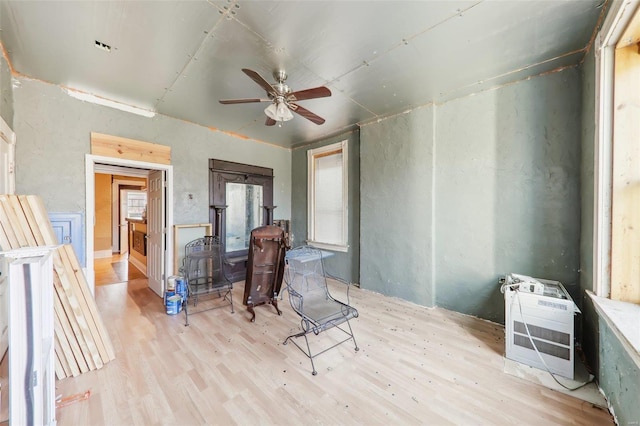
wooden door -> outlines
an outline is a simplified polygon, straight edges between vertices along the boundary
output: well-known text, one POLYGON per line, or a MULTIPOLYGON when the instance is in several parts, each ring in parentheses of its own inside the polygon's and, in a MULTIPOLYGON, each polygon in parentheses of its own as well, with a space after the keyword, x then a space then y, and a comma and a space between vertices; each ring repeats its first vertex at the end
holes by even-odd
POLYGON ((157 294, 162 297, 164 290, 164 281, 165 259, 166 250, 165 243, 165 200, 164 171, 152 171, 149 176, 147 212, 147 264, 148 286, 157 294))

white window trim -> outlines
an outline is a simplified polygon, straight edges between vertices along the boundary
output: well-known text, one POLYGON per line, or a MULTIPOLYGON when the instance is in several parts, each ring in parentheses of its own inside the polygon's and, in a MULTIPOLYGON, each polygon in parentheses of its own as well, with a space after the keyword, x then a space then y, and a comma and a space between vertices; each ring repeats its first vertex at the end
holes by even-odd
POLYGON ((587 290, 599 317, 605 321, 623 345, 630 357, 640 366, 640 339, 636 324, 638 306, 632 303, 610 300, 611 288, 611 221, 613 169, 612 165, 613 139, 614 71, 615 47, 640 4, 640 0, 627 0, 613 3, 601 30, 594 41, 596 68, 595 83, 596 87, 595 112, 596 134, 594 152, 594 183, 593 280, 594 294, 587 290))
MULTIPOLYGON (((612 145, 613 134, 612 130, 613 118, 614 51, 616 45, 603 45, 595 51, 596 67, 596 139, 594 153, 594 193, 593 266, 593 281, 595 294, 601 297, 609 297, 610 293, 611 217, 612 145)), ((596 43, 600 41, 601 33, 596 39, 596 43)))
POLYGON ((600 297, 610 297, 611 289, 611 206, 613 172, 612 165, 613 127, 614 83, 615 72, 614 68, 615 46, 628 25, 640 3, 640 0, 628 0, 621 2, 614 2, 594 43, 595 48, 596 72, 595 82, 596 86, 595 107, 596 136, 594 162, 594 190, 593 269, 593 282, 595 294, 600 297))
POLYGON ((347 252, 349 247, 348 242, 348 145, 347 140, 346 140, 307 151, 308 163, 308 173, 307 177, 308 189, 308 213, 307 244, 323 249, 343 252, 347 252), (343 197, 343 222, 342 237, 344 244, 336 245, 315 241, 314 229, 315 217, 315 165, 314 156, 337 150, 342 150, 342 167, 343 177, 342 181, 343 187, 342 193, 343 197))

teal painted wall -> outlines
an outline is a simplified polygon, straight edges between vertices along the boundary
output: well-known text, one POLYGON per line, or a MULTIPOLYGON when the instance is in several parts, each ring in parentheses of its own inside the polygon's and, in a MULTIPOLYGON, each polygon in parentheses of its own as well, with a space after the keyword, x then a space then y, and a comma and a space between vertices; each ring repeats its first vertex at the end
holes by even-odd
POLYGON ((562 281, 574 297, 578 297, 580 222, 580 168, 581 78, 579 69, 574 68, 540 76, 435 106, 429 106, 364 126, 361 131, 361 287, 428 306, 436 305, 499 322, 504 322, 504 302, 498 286, 498 278, 509 271, 562 281))
POLYGON ((432 198, 434 142, 433 106, 427 106, 405 114, 398 115, 364 126, 361 130, 361 249, 360 253, 361 287, 390 296, 396 296, 426 306, 434 306, 434 289, 432 256, 433 250, 432 198))
POLYGON ((640 424, 640 369, 622 345, 620 341, 605 321, 600 318, 599 323, 599 359, 601 360, 599 368, 598 382, 614 411, 618 424, 628 426, 640 424))
POLYGON ((576 299, 579 295, 578 282, 580 226, 580 157, 581 79, 579 71, 574 68, 538 77, 449 102, 437 107, 436 120, 435 229, 436 305, 499 322, 504 322, 504 301, 497 282, 500 276, 512 272, 561 281, 576 299))
POLYGON ((215 158, 273 168, 274 172, 274 202, 277 206, 276 218, 290 219, 291 189, 291 150, 260 142, 237 138, 180 120, 159 115, 153 118, 147 118, 106 107, 80 101, 70 97, 59 86, 19 77, 19 87, 14 89, 14 127, 18 140, 16 147, 16 193, 41 195, 49 211, 66 212, 84 211, 85 206, 85 154, 90 153, 90 132, 98 132, 170 146, 174 171, 174 223, 205 223, 209 221, 208 170, 208 158, 215 158))
POLYGON ((360 212, 360 198, 359 194, 360 176, 360 132, 356 130, 294 149, 292 151, 291 180, 291 198, 292 223, 291 223, 293 238, 292 246, 304 245, 307 238, 307 151, 344 140, 348 140, 348 193, 349 206, 348 217, 348 241, 349 245, 348 252, 336 252, 326 260, 325 265, 331 274, 353 283, 359 283, 359 266, 360 234, 359 230, 360 212))

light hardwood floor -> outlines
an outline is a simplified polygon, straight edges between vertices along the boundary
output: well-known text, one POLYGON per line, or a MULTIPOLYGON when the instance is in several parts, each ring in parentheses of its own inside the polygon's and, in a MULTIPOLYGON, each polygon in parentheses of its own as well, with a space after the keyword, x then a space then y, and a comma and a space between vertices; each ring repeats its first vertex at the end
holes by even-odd
MULTIPOLYGON (((271 306, 256 307, 256 323, 251 323, 242 301, 243 282, 234 287, 235 314, 226 307, 190 316, 191 326, 184 327, 184 315, 166 316, 162 300, 146 288, 146 279, 138 278, 127 282, 96 287, 96 299, 116 349, 117 358, 100 370, 57 382, 57 393, 65 397, 90 390, 91 398, 57 410, 58 425, 73 425, 322 424, 461 424, 465 425, 544 424, 605 425, 614 423, 608 412, 580 400, 503 373, 504 329, 499 325, 438 308, 429 309, 355 288, 351 291, 352 303, 361 314, 352 324, 360 349, 357 353, 350 341, 316 358, 317 376, 312 376, 309 360, 293 345, 281 345, 284 338, 298 329, 299 322, 285 298, 280 305, 284 315, 278 316, 271 306)), ((316 347, 332 341, 334 334, 322 334, 311 341, 316 347)))
POLYGON ((128 255, 115 255, 105 258, 96 258, 94 262, 95 280, 95 285, 98 286, 124 282, 130 280, 141 278, 145 278, 144 274, 128 262, 128 255))

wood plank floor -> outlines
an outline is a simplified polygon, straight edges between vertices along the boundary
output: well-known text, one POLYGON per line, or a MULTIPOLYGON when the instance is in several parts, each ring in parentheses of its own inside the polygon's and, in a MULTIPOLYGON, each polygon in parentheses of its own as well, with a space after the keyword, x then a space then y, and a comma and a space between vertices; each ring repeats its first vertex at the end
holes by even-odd
POLYGON ((95 285, 98 286, 119 283, 139 278, 145 278, 144 274, 134 266, 128 262, 128 255, 121 255, 117 254, 110 257, 102 258, 96 258, 94 263, 95 279, 95 285))
MULTIPOLYGON (((358 353, 349 341, 316 358, 317 376, 312 376, 309 360, 293 345, 281 345, 285 337, 298 330, 299 322, 286 300, 281 302, 282 316, 278 316, 272 306, 258 306, 256 322, 251 323, 242 301, 243 282, 234 287, 235 314, 226 307, 190 316, 191 326, 184 327, 184 315, 166 316, 162 301, 147 288, 145 279, 139 278, 127 282, 96 287, 96 299, 116 350, 116 359, 101 369, 57 382, 57 394, 65 397, 90 390, 90 399, 58 409, 58 425, 67 425, 334 424, 435 424, 602 425, 613 424, 613 419, 607 411, 577 399, 503 373, 504 329, 499 325, 438 308, 429 309, 355 288, 351 293, 352 302, 361 314, 352 324, 360 349, 358 353)), ((313 339, 314 347, 325 345, 337 337, 336 332, 313 339)))

